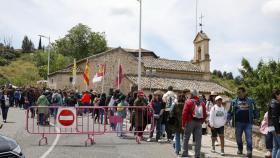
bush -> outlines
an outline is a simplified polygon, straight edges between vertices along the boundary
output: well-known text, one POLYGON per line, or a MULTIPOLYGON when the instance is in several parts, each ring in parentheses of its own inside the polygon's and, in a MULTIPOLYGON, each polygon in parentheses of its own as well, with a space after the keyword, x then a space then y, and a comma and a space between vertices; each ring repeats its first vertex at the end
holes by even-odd
POLYGON ((0 55, 1 56, 6 59, 11 60, 16 58, 16 55, 12 53, 8 52, 2 52, 0 55))
POLYGON ((10 62, 6 59, 1 56, 0 57, 0 66, 4 66, 9 64, 10 62))

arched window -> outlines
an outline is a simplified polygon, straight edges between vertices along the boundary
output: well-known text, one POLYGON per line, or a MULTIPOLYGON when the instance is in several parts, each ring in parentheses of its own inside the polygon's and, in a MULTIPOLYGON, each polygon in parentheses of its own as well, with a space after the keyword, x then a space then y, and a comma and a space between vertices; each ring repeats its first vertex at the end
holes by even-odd
POLYGON ((198 54, 197 59, 200 60, 201 60, 201 47, 198 47, 198 51, 197 56, 198 54))

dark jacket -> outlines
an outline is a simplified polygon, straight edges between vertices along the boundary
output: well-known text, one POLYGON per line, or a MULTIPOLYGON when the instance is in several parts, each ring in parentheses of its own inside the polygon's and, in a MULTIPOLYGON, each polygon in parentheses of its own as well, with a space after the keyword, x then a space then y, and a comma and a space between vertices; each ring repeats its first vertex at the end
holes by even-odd
POLYGON ((173 115, 176 119, 174 126, 175 133, 176 132, 183 133, 182 126, 182 120, 181 122, 182 118, 182 114, 184 106, 184 102, 178 102, 178 104, 176 104, 173 111, 172 110, 172 114, 173 112, 172 117, 173 115))
POLYGON ((275 128, 275 132, 278 134, 280 134, 280 122, 279 124, 280 118, 280 104, 277 100, 273 99, 272 99, 269 105, 268 110, 268 118, 269 124, 272 124, 275 128))

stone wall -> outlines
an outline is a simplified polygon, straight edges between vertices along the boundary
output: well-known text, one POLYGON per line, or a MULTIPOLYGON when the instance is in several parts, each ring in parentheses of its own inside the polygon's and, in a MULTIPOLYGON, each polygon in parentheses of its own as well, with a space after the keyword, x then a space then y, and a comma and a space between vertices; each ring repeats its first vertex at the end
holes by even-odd
MULTIPOLYGON (((259 127, 257 126, 253 126, 253 134, 252 138, 253 142, 253 148, 260 150, 266 151, 265 142, 264 136, 259 132, 259 127)), ((235 128, 234 128, 227 126, 225 128, 225 138, 233 141, 236 142, 235 137, 235 128)), ((245 138, 245 134, 243 134, 243 141, 245 145, 246 143, 245 138)))

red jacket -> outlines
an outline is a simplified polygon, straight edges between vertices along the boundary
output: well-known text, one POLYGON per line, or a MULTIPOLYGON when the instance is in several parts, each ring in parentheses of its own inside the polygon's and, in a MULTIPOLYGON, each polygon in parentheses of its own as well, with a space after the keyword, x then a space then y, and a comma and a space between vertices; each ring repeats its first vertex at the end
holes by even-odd
MULTIPOLYGON (((197 101, 199 101, 199 98, 197 97, 193 97, 191 98, 186 100, 183 110, 182 115, 182 126, 185 127, 186 123, 187 122, 191 122, 191 121, 193 118, 193 111, 195 107, 193 106, 196 106, 192 100, 193 99, 197 101)), ((203 119, 202 117, 201 122, 204 122, 206 120, 207 116, 205 103, 204 102, 200 102, 200 104, 203 108, 203 119)))
POLYGON ((90 103, 91 99, 90 95, 87 93, 86 93, 82 96, 81 101, 83 103, 90 103))

